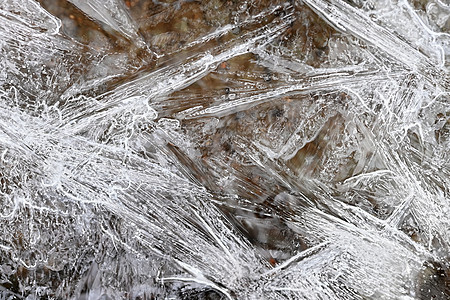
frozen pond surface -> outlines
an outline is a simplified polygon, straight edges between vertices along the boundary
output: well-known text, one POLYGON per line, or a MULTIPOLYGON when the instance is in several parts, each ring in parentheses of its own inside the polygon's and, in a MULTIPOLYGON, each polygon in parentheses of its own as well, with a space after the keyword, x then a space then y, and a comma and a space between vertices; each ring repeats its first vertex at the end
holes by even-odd
POLYGON ((446 0, 299 0, 293 1, 261 0, 158 1, 144 0, 0 0, 0 299, 433 299, 450 299, 450 73, 450 3, 446 0))

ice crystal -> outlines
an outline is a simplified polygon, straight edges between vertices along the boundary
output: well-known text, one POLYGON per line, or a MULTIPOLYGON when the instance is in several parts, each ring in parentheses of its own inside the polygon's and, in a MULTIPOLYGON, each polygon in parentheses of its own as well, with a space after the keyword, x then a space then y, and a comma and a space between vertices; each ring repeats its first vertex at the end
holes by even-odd
POLYGON ((448 299, 450 295, 450 99, 449 94, 450 6, 441 0, 418 1, 408 0, 198 1, 112 0, 2 0, 0 10, 0 299, 448 299))

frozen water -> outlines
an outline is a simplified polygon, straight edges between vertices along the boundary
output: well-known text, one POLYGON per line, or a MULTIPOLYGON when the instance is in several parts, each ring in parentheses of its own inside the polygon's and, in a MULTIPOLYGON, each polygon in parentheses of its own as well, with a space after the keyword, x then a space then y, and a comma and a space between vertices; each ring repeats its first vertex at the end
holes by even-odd
POLYGON ((0 299, 450 299, 450 99, 449 95, 450 5, 442 0, 353 0, 253 1, 47 0, 2 0, 0 10, 0 299))
POLYGON ((145 43, 139 34, 137 26, 129 14, 124 2, 121 0, 108 0, 110 1, 89 0, 85 1, 81 0, 68 0, 76 6, 88 16, 96 21, 107 30, 111 30, 136 44, 137 46, 144 47, 145 43))

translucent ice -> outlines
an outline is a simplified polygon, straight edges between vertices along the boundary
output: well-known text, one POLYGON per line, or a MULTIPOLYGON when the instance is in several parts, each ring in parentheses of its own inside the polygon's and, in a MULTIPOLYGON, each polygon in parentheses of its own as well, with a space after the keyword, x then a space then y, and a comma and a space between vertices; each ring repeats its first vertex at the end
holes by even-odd
POLYGON ((120 0, 110 0, 106 1, 90 0, 68 0, 82 11, 101 25, 107 27, 107 29, 112 30, 135 43, 136 45, 142 47, 146 45, 141 36, 139 35, 137 26, 134 21, 130 16, 124 2, 120 0))
POLYGON ((4 0, 0 5, 0 299, 446 299, 450 298, 450 185, 449 6, 442 0, 418 1, 401 0, 365 1, 356 0, 250 1, 51 0, 4 0))

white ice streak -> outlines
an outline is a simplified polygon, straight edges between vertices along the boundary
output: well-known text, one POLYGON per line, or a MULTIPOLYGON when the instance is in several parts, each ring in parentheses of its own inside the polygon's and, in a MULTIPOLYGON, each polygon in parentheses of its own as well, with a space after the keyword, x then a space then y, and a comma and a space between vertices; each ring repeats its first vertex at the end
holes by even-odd
POLYGON ((138 29, 137 25, 130 15, 128 9, 123 1, 117 0, 68 0, 76 6, 88 16, 93 19, 102 26, 106 26, 106 30, 111 29, 134 43, 139 47, 146 47, 146 43, 140 35, 138 29))
MULTIPOLYGON (((388 29, 379 25, 370 18, 363 12, 351 6, 343 1, 335 0, 305 0, 304 2, 312 8, 326 20, 340 31, 349 33, 365 41, 369 44, 380 50, 395 61, 397 61, 413 71, 420 73, 433 82, 435 82, 444 87, 448 85, 448 71, 442 65, 442 61, 438 61, 439 65, 433 62, 432 58, 428 57, 388 29)), ((441 60, 445 58, 441 57, 441 60)))

